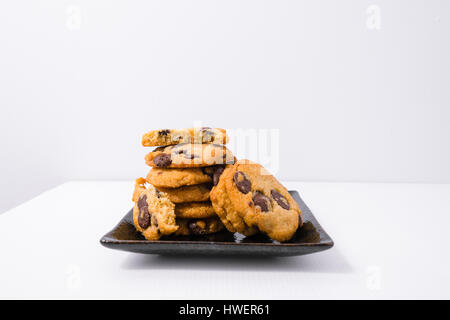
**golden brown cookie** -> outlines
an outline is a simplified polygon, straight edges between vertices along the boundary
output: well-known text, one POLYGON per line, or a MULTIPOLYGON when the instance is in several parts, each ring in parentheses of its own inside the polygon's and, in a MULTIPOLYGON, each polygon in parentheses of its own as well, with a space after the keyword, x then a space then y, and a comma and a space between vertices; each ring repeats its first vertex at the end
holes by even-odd
MULTIPOLYGON (((154 186, 150 185, 144 190, 140 190, 142 191, 137 198, 133 210, 133 222, 137 230, 142 233, 147 240, 157 240, 162 236, 171 234, 177 231, 176 218, 174 210, 175 207, 166 194, 157 190, 154 186)), ((135 194, 137 194, 141 188, 137 182, 137 188, 135 188, 135 194)))
POLYGON ((200 202, 180 203, 176 204, 175 209, 175 213, 177 218, 207 218, 216 216, 216 213, 210 201, 205 202, 200 202))
POLYGON ((209 184, 198 184, 200 185, 185 186, 177 188, 169 188, 159 187, 159 190, 166 193, 171 201, 176 204, 180 203, 197 202, 201 202, 208 201, 210 193, 211 185, 209 184))
POLYGON ((142 140, 142 146, 162 146, 173 145, 183 143, 193 143, 208 144, 212 143, 221 144, 226 144, 228 141, 226 130, 218 128, 201 127, 201 128, 172 129, 153 130, 143 135, 142 140))
POLYGON ((257 228, 248 226, 243 219, 232 205, 227 193, 226 186, 226 178, 229 174, 233 167, 232 165, 227 165, 222 173, 218 172, 215 177, 218 181, 217 185, 213 187, 210 194, 210 198, 214 209, 217 214, 229 232, 238 232, 247 236, 255 234, 258 232, 257 228))
POLYGON ((152 167, 163 168, 187 168, 202 167, 226 164, 231 164, 235 162, 234 156, 224 145, 210 144, 179 144, 175 145, 167 146, 157 148, 145 156, 146 164, 152 167))
POLYGON ((146 177, 146 181, 152 184, 157 187, 174 188, 178 188, 183 186, 187 186, 208 183, 212 183, 212 178, 210 174, 203 169, 207 168, 174 168, 170 169, 152 168, 149 173, 146 177))
POLYGON ((232 205, 244 220, 246 225, 257 228, 262 232, 266 233, 269 237, 280 242, 289 240, 295 233, 298 227, 302 225, 301 211, 297 204, 288 191, 279 181, 260 165, 246 160, 241 160, 235 164, 224 179, 228 196, 232 205))
POLYGON ((197 235, 205 235, 209 234, 216 233, 223 230, 224 226, 218 217, 211 217, 213 218, 199 219, 187 219, 177 218, 177 224, 179 227, 175 234, 180 236, 197 235))

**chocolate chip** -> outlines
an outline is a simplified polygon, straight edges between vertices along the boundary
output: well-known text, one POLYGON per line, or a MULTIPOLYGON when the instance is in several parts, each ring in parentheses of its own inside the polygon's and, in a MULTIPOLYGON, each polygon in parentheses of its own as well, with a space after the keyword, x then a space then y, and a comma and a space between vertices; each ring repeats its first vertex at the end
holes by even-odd
POLYGON ((159 133, 160 136, 167 136, 170 132, 170 130, 168 129, 163 129, 165 130, 160 130, 159 133))
POLYGON ((270 199, 263 194, 257 191, 253 197, 253 200, 255 204, 255 206, 259 206, 260 207, 262 212, 266 212, 270 210, 269 209, 270 199))
POLYGON ((246 176, 243 172, 239 171, 237 171, 234 175, 234 182, 237 188, 241 193, 246 194, 251 191, 251 184, 250 180, 248 180, 246 176), (240 177, 241 175, 242 179, 240 181, 240 177))
POLYGON ((199 227, 195 221, 188 223, 188 227, 192 233, 196 235, 200 235, 205 234, 205 230, 204 230, 200 227, 199 227))
POLYGON ((276 190, 272 190, 271 193, 272 198, 284 209, 288 210, 290 209, 290 205, 286 198, 277 191, 276 190))
POLYGON ((203 130, 202 131, 202 135, 208 138, 212 138, 210 137, 214 136, 214 132, 207 129, 203 130))
POLYGON ((183 156, 187 159, 194 160, 192 159, 199 158, 199 156, 194 154, 186 154, 183 156))
POLYGON ((215 187, 219 182, 220 177, 222 174, 225 168, 222 166, 220 166, 214 171, 213 176, 213 183, 215 187))
POLYGON ((141 209, 143 207, 149 206, 148 205, 146 201, 147 197, 145 194, 141 197, 140 197, 137 204, 139 209, 141 209))
POLYGON ((151 220, 151 216, 148 210, 148 207, 146 206, 141 208, 139 213, 138 220, 139 226, 144 229, 148 228, 150 225, 151 220))
POLYGON ((153 161, 154 165, 157 167, 165 167, 169 166, 172 162, 170 154, 162 153, 158 155, 153 159, 153 161))
POLYGON ((185 152, 185 150, 180 149, 182 150, 176 150, 172 153, 179 155, 180 154, 184 154, 185 152))
POLYGON ((205 142, 213 142, 214 140, 214 132, 210 130, 212 129, 209 127, 202 127, 201 130, 202 140, 205 142))
POLYGON ((155 187, 155 193, 157 197, 157 198, 161 198, 161 192, 157 189, 155 187))

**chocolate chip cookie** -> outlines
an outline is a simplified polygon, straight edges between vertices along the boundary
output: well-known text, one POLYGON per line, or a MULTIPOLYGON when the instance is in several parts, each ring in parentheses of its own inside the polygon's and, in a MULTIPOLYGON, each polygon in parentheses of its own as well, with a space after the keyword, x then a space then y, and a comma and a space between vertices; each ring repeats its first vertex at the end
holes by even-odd
POLYGON ((229 232, 238 232, 247 236, 249 236, 257 233, 258 229, 255 227, 251 227, 246 224, 243 218, 234 207, 229 199, 226 187, 226 180, 230 173, 233 169, 233 165, 227 165, 226 167, 215 172, 216 179, 218 183, 211 189, 210 197, 213 207, 217 215, 218 215, 229 232))
POLYGON ((210 193, 211 185, 209 184, 198 184, 200 185, 184 186, 177 188, 167 188, 159 187, 159 190, 166 193, 171 201, 176 204, 181 203, 197 202, 201 202, 208 201, 210 193))
POLYGON ((217 216, 212 205, 210 201, 202 202, 180 203, 175 205, 175 214, 177 218, 207 218, 217 216))
POLYGON ((158 190, 154 186, 150 185, 145 189, 145 185, 142 184, 142 180, 138 179, 137 181, 133 198, 135 198, 135 204, 133 210, 133 222, 137 230, 142 233, 147 240, 158 240, 161 236, 171 234, 177 231, 179 227, 176 225, 175 205, 171 202, 166 194, 158 190))
POLYGON ((232 205, 244 220, 246 225, 258 228, 261 232, 265 233, 271 238, 280 242, 289 240, 295 233, 298 227, 302 225, 301 211, 298 205, 281 183, 265 169, 261 165, 245 160, 241 160, 235 164, 224 179, 228 196, 232 205))
POLYGON ((145 156, 146 164, 152 167, 163 168, 183 168, 202 167, 226 164, 231 164, 235 162, 235 157, 225 146, 214 144, 179 144, 175 145, 167 146, 157 148, 145 156))
POLYGON ((228 138, 226 134, 226 130, 218 128, 201 127, 201 128, 172 129, 153 130, 143 135, 142 140, 142 146, 162 146, 173 145, 183 143, 191 143, 208 144, 212 143, 219 144, 225 144, 228 142, 228 138))
POLYGON ((184 186, 198 185, 199 184, 209 183, 213 182, 212 171, 206 171, 206 168, 173 168, 167 169, 157 168, 153 167, 150 171, 146 177, 146 181, 158 188, 178 188, 184 186))
POLYGON ((199 219, 187 219, 177 218, 177 224, 179 227, 175 234, 180 236, 199 235, 205 235, 215 233, 221 231, 225 228, 224 226, 218 217, 211 217, 213 218, 199 219))

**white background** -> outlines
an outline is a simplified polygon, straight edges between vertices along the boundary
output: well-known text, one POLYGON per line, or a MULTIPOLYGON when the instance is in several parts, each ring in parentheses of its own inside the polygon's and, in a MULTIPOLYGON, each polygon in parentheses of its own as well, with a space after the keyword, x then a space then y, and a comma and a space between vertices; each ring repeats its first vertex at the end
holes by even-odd
POLYGON ((274 128, 280 130, 280 169, 276 175, 283 180, 326 181, 366 181, 450 183, 450 1, 386 1, 240 0, 218 1, 209 0, 113 1, 2 1, 0 2, 0 192, 0 212, 64 181, 94 179, 133 179, 146 173, 147 169, 143 161, 146 150, 140 146, 141 134, 152 128, 190 127, 198 120, 205 125, 229 128, 274 128), (374 28, 367 10, 370 5, 377 5, 381 14, 380 29, 374 28))

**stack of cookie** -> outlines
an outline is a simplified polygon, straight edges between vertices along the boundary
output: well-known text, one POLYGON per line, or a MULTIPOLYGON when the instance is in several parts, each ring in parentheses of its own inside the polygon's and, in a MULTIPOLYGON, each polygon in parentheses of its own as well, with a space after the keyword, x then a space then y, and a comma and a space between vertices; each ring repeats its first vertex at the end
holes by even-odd
POLYGON ((142 233, 146 239, 153 240, 158 239, 164 235, 203 235, 218 232, 225 228, 215 211, 210 200, 210 194, 212 186, 218 183, 220 175, 226 165, 235 163, 235 156, 224 146, 227 142, 227 136, 224 129, 203 128, 154 130, 145 134, 142 139, 142 145, 146 147, 158 147, 145 156, 146 163, 152 168, 146 177, 137 179, 133 196, 134 205, 133 218, 136 229, 142 233))
POLYGON ((135 205, 133 211, 133 221, 136 229, 144 235, 146 239, 155 240, 165 235, 204 235, 218 232, 226 228, 229 232, 238 232, 248 237, 261 232, 278 241, 286 241, 292 238, 303 222, 301 210, 286 188, 260 165, 247 160, 236 161, 235 157, 225 146, 227 139, 225 130, 207 128, 151 131, 143 136, 142 144, 147 147, 156 146, 145 158, 147 164, 152 168, 146 178, 137 178, 133 198, 135 205))

